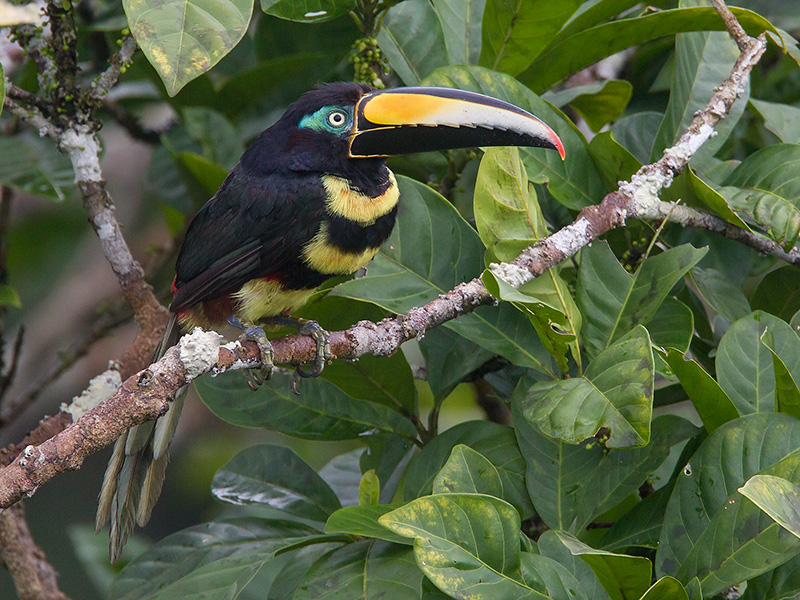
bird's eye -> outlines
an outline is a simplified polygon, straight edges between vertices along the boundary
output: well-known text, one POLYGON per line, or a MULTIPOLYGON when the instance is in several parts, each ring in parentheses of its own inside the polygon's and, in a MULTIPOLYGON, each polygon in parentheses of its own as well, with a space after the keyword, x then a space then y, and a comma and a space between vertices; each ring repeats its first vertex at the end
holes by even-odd
POLYGON ((346 114, 341 111, 332 111, 328 116, 328 122, 331 126, 336 127, 340 127, 344 125, 346 121, 346 114))

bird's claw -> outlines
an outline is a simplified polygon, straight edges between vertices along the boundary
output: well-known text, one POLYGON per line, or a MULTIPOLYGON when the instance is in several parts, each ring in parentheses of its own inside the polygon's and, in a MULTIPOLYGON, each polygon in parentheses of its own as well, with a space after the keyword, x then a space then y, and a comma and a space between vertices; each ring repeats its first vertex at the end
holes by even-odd
POLYGON ((245 371, 245 376, 248 385, 254 392, 264 381, 268 381, 271 377, 274 366, 274 351, 264 331, 261 327, 253 326, 248 326, 239 338, 240 342, 248 341, 252 341, 256 343, 260 352, 262 365, 258 370, 252 369, 245 371))
POLYGON ((300 366, 296 366, 292 382, 292 391, 298 395, 297 384, 301 378, 309 378, 319 376, 323 371, 325 364, 331 361, 333 357, 330 344, 330 334, 325 330, 315 321, 311 320, 307 321, 303 320, 299 322, 298 334, 311 336, 316 341, 316 350, 315 357, 310 361, 310 365, 308 369, 304 371, 300 366))

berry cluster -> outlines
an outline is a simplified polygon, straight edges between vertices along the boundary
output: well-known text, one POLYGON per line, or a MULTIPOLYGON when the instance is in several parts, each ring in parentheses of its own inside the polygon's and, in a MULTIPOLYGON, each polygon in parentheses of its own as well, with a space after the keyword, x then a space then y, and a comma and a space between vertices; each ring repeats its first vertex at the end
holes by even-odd
POLYGON ((384 89, 385 85, 380 76, 389 72, 388 64, 379 47, 374 37, 364 37, 355 41, 352 47, 352 52, 349 58, 349 62, 353 65, 354 71, 354 81, 368 84, 377 89, 384 89))

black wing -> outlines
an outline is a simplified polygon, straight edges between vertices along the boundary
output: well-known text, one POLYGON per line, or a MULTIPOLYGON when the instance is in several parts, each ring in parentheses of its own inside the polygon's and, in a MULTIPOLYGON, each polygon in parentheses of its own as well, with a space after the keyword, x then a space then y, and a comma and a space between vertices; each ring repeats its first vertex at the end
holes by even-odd
POLYGON ((170 308, 172 312, 178 312, 204 301, 234 292, 251 279, 280 274, 299 261, 302 248, 316 233, 325 211, 325 191, 317 175, 272 175, 261 177, 250 175, 237 165, 214 196, 197 213, 189 227, 176 264, 176 292, 170 308))

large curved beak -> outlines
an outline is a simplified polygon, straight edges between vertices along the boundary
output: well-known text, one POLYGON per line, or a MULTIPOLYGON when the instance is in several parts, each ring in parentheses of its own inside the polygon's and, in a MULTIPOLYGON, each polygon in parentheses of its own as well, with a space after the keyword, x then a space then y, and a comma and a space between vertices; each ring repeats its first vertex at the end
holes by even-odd
POLYGON ((407 87, 372 92, 363 96, 356 105, 354 123, 350 139, 350 157, 380 157, 419 152, 481 146, 530 146, 556 149, 563 160, 565 155, 562 142, 552 129, 535 116, 509 103, 476 93, 447 88, 423 87, 407 87))

